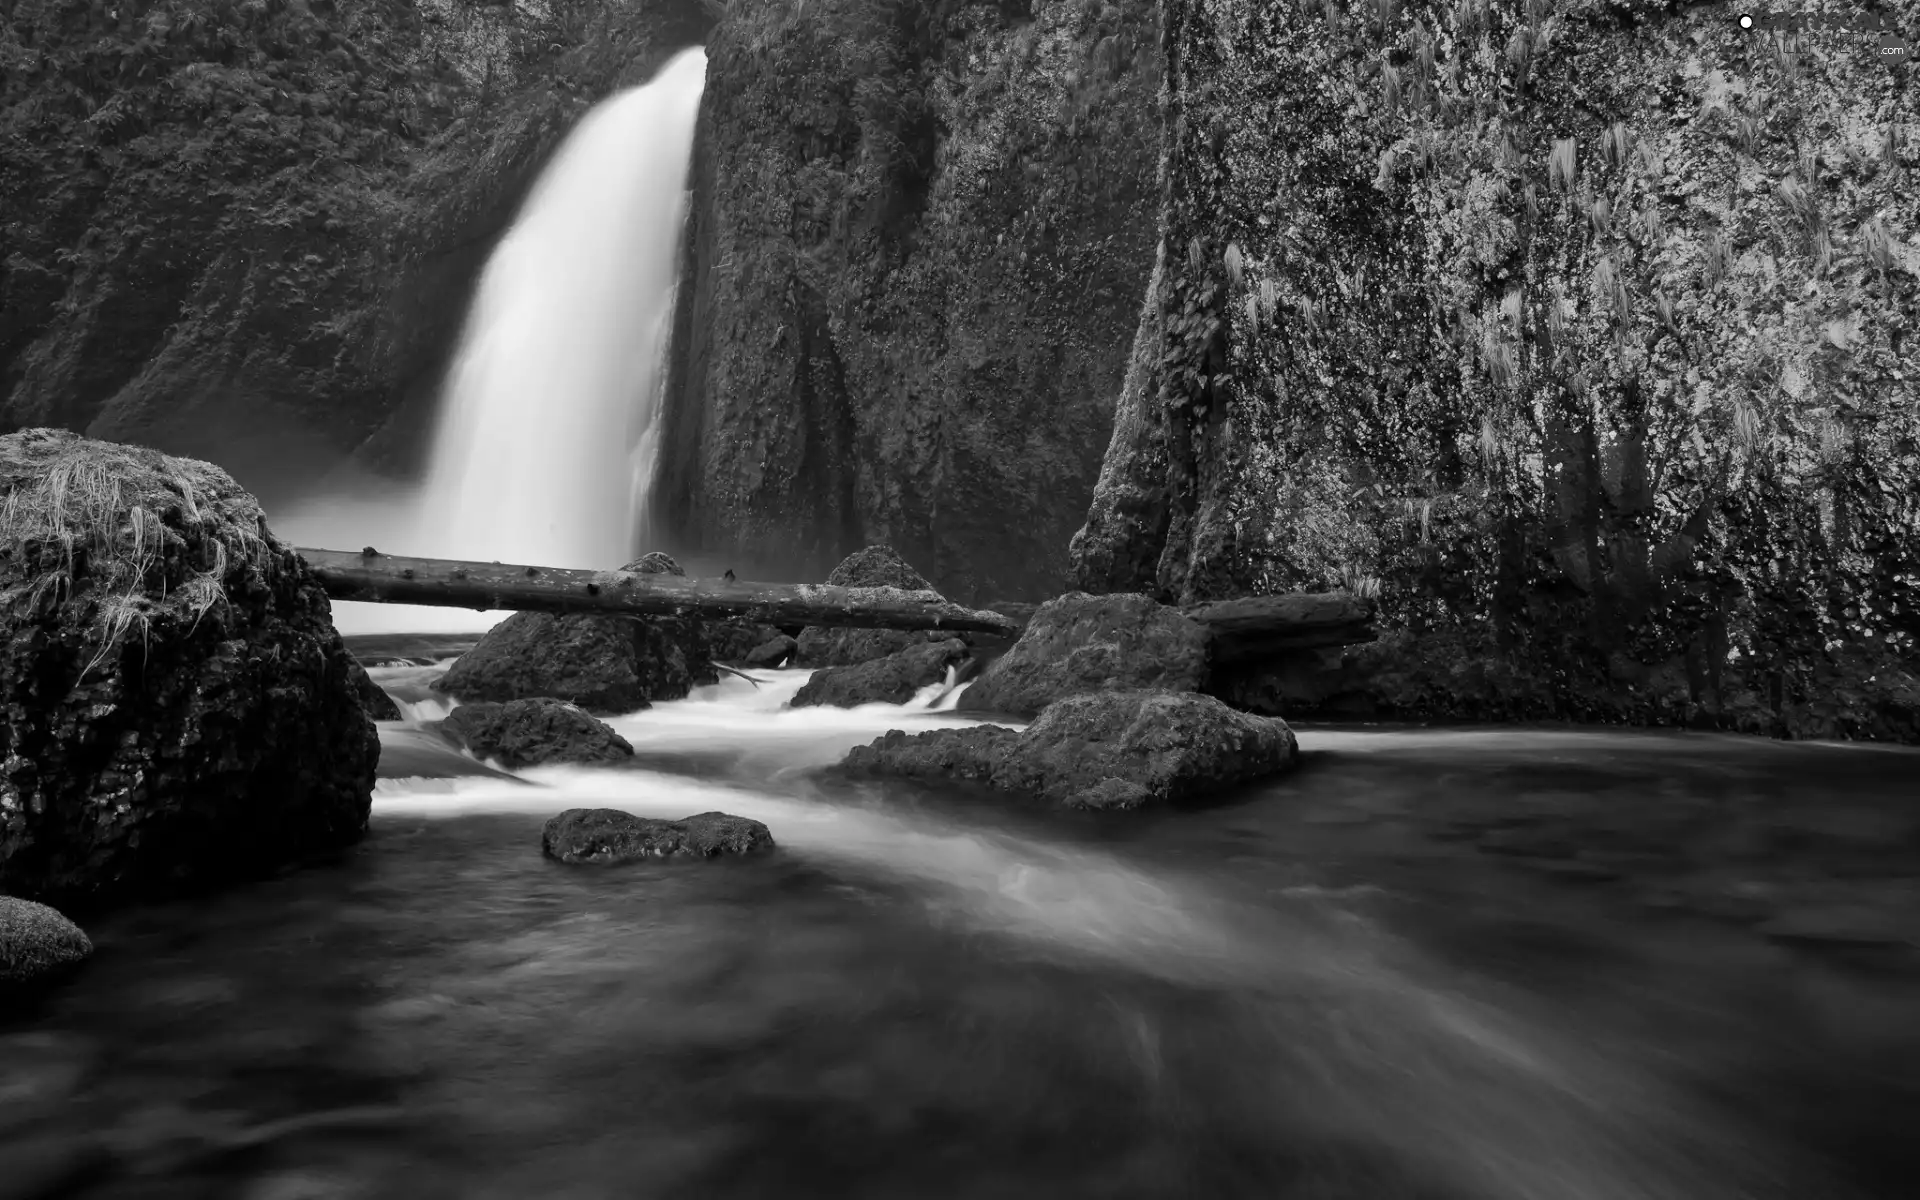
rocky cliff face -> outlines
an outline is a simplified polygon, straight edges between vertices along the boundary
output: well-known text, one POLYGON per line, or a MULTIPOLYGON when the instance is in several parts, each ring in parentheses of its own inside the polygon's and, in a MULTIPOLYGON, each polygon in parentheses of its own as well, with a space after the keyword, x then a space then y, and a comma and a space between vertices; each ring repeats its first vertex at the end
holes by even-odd
POLYGON ((710 19, 698 0, 175 0, 114 4, 19 0, 0 33, 0 431, 49 424, 222 461, 269 499, 357 445, 375 461, 402 466, 420 447, 442 367, 483 259, 546 155, 593 100, 646 78, 672 50, 701 41, 710 19))
POLYGON ((945 592, 973 598, 1060 590, 1065 544, 1084 515, 1151 260, 1161 67, 1150 2, 918 3, 895 0, 778 0, 728 5, 709 42, 710 70, 695 168, 696 192, 656 514, 687 546, 817 577, 847 552, 874 540, 892 544, 945 592))
MULTIPOLYGON (((1914 659, 1920 628, 1920 402, 1915 377, 1920 210, 1911 68, 1881 65, 1861 35, 1742 32, 1723 9, 1649 0, 1164 2, 1168 152, 1159 267, 1095 502, 1074 550, 1078 583, 1091 590, 1145 589, 1179 601, 1303 587, 1376 586, 1397 629, 1374 654, 1395 692, 1379 699, 1403 713, 1702 721, 1815 734, 1920 737, 1914 659)), ((1886 18, 1912 42, 1920 15, 1889 6, 1886 18)), ((1810 7, 1870 19, 1868 5, 1839 2, 1810 7)))

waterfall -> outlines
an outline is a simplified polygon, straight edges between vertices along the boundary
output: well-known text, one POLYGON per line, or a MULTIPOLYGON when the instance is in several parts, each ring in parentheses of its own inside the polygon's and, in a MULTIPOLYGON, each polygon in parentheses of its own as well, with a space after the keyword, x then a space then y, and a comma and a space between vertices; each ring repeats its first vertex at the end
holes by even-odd
MULTIPOLYGON (((657 462, 664 369, 687 205, 687 179, 706 62, 703 49, 678 54, 647 84, 616 94, 589 111, 546 167, 484 269, 444 386, 425 482, 402 497, 334 497, 275 523, 284 537, 301 544, 351 548, 371 542, 389 553, 587 568, 615 568, 635 556, 642 512, 657 462)), ((335 621, 346 633, 486 628, 504 615, 411 606, 338 604, 335 621)))

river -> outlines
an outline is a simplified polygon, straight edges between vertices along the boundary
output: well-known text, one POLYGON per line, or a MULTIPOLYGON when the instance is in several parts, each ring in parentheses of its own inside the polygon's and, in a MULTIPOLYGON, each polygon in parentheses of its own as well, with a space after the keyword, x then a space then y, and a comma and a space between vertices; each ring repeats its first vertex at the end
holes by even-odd
POLYGON ((786 710, 805 672, 760 672, 612 722, 637 748, 632 767, 490 772, 416 728, 445 709, 424 686, 454 648, 435 643, 418 664, 374 670, 414 719, 389 724, 369 838, 344 859, 204 899, 144 907, 96 922, 96 960, 33 1021, 0 1031, 0 1197, 488 1200, 514 1198, 1271 1198, 1275 1200, 1892 1200, 1920 1189, 1920 977, 1899 937, 1820 936, 1818 914, 1912 886, 1920 753, 1686 734, 1561 729, 1300 728, 1301 770, 1202 810, 1129 814, 1052 813, 956 790, 834 781, 813 770, 883 731, 963 722, 926 706, 786 710), (569 868, 540 856, 541 822, 578 805, 678 817, 716 808, 765 821, 780 847, 764 859, 569 868))

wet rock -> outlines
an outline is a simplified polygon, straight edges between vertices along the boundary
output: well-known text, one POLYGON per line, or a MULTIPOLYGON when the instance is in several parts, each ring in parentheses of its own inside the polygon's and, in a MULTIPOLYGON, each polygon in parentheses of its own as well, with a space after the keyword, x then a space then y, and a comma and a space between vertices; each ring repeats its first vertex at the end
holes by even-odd
POLYGON ((1286 770, 1297 762, 1297 744, 1291 729, 1277 719, 1239 713, 1213 698, 1197 694, 1139 690, 1082 694, 1051 704, 1029 728, 1018 732, 992 726, 912 734, 895 731, 848 754, 841 767, 847 774, 979 781, 1001 791, 1031 795, 1072 807, 1135 808, 1148 803, 1189 801, 1286 770))
POLYGON ((764 641, 745 656, 743 662, 747 667, 775 668, 792 659, 798 651, 798 639, 782 634, 764 641))
POLYGON ((454 709, 441 725, 442 731, 481 758, 492 759, 511 769, 548 763, 605 763, 629 761, 633 754, 632 746, 609 726, 572 704, 544 697, 506 702, 465 704, 454 709))
POLYGON ((966 660, 969 647, 955 638, 942 642, 909 647, 883 658, 853 666, 824 668, 816 672, 791 700, 791 707, 822 705, 848 707, 871 703, 904 704, 926 685, 944 681, 949 668, 966 660))
POLYGON ((0 561, 0 867, 0 889, 48 901, 117 902, 260 873, 353 843, 365 833, 379 752, 351 659, 331 621, 329 600, 300 557, 268 532, 259 504, 219 467, 37 428, 0 438, 0 489, 8 498, 0 561))
POLYGON ((753 655, 770 642, 785 636, 777 628, 745 621, 730 620, 726 621, 707 621, 706 626, 709 652, 714 662, 755 666, 773 665, 753 662, 753 655))
POLYGON ((84 932, 52 907, 11 896, 0 896, 0 1007, 24 1000, 63 978, 93 954, 93 944, 84 932))
MULTIPOLYGON (((684 698, 695 684, 716 681, 702 622, 688 618, 640 618, 519 612, 492 628, 432 686, 465 701, 505 701, 528 698, 548 698, 572 702, 593 713, 616 714, 647 708, 652 702, 684 698)), ((655 552, 627 565, 623 570, 681 575, 685 573, 669 556, 655 552)))
POLYGON ((1205 629, 1184 615, 1141 594, 1089 595, 1075 592, 1056 598, 1035 610, 1016 644, 989 665, 958 702, 962 710, 1032 716, 1055 701, 1082 692, 1142 689, 1197 692, 1207 683, 1208 641, 1205 629))
POLYGON ((364 667, 355 662, 351 668, 355 678, 354 685, 370 717, 377 721, 402 720, 402 714, 394 700, 372 679, 364 667))
POLYGON ((703 813, 680 820, 645 818, 615 809, 570 809, 550 818, 542 832, 542 851, 546 855, 568 863, 617 863, 664 857, 712 857, 722 854, 746 855, 772 849, 775 844, 767 827, 759 822, 719 812, 703 813))
MULTIPOLYGON (((851 666, 879 659, 911 647, 946 640, 953 635, 934 631, 808 627, 797 638, 797 653, 791 665, 813 667, 851 666)), ((871 545, 848 556, 825 579, 828 585, 848 587, 890 587, 908 590, 934 590, 931 584, 887 545, 871 545)))

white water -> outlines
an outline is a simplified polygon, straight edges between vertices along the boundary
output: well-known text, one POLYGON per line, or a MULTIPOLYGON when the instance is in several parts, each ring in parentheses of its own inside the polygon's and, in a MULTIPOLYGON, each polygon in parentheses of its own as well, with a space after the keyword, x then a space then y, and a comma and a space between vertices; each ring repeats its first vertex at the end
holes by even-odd
MULTIPOLYGON (((389 495, 320 498, 274 522, 277 532, 296 544, 353 549, 370 543, 388 553, 598 569, 616 568, 635 557, 659 447, 660 376, 666 353, 686 206, 686 182, 707 60, 697 47, 675 57, 648 84, 620 93, 590 111, 547 166, 485 268, 444 390, 426 479, 419 487, 389 495)), ((352 602, 335 604, 335 623, 346 633, 467 631, 488 628, 506 614, 352 602)))
MULTIPOLYGON (((1000 814, 935 813, 895 797, 823 792, 806 774, 889 729, 921 730, 970 724, 936 708, 948 685, 934 685, 905 707, 879 704, 850 709, 786 707, 807 671, 759 672, 760 687, 737 678, 608 722, 634 746, 639 764, 629 768, 548 767, 508 776, 381 780, 374 815, 434 819, 481 812, 550 813, 573 807, 606 807, 667 819, 715 809, 765 822, 786 854, 891 878, 916 890, 931 919, 1180 984, 1241 996, 1249 1052, 1273 1059, 1275 1105, 1304 1106, 1337 1137, 1371 1140, 1429 1166, 1435 1178, 1485 1200, 1715 1200, 1739 1194, 1669 1142, 1669 1124, 1709 1139, 1654 1081, 1557 1030, 1472 994, 1371 922, 1308 887, 1290 910, 1258 911, 1189 871, 1143 868, 1108 850, 1009 830, 1000 814), (654 765, 678 755, 700 773, 654 765)), ((413 677, 424 668, 375 669, 383 683, 413 677)), ((1151 1064, 1158 1034, 1143 1026, 1140 1054, 1151 1064)), ((388 752, 412 729, 383 727, 388 752)))

